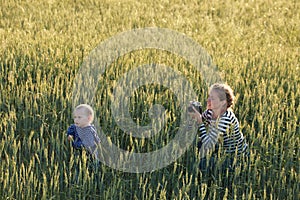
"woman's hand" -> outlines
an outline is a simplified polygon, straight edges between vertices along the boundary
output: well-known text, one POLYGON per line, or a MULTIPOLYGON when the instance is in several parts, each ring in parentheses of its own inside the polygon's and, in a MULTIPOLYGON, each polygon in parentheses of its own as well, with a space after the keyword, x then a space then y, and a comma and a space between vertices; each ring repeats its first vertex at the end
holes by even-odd
POLYGON ((201 124, 202 122, 202 115, 198 112, 194 106, 193 107, 191 103, 189 106, 193 108, 193 112, 188 112, 190 117, 195 120, 198 124, 201 124))

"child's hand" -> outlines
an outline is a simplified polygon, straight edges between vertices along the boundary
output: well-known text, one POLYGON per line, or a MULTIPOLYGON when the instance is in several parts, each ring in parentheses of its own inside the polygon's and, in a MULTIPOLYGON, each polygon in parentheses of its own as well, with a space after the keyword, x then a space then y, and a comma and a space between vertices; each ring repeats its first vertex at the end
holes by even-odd
POLYGON ((69 135, 68 138, 69 141, 73 141, 73 136, 69 135))

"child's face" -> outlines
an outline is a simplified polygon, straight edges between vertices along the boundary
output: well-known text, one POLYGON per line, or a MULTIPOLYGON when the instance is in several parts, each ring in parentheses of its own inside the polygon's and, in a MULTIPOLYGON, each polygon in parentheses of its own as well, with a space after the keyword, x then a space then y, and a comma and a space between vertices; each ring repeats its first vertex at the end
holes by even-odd
POLYGON ((91 121, 91 115, 90 117, 84 109, 78 109, 74 111, 74 121, 75 125, 82 128, 87 126, 90 125, 91 121))

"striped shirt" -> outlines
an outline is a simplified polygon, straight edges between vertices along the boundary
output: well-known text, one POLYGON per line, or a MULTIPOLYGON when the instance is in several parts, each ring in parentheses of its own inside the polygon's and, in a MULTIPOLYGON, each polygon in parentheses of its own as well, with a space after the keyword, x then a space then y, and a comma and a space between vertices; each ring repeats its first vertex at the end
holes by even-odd
POLYGON ((81 139, 83 145, 89 152, 90 153, 97 157, 98 155, 97 146, 98 146, 100 142, 100 138, 98 136, 95 127, 92 125, 88 125, 90 126, 83 127, 83 128, 76 126, 76 130, 80 139, 81 139))
POLYGON ((234 154, 237 150, 237 154, 240 154, 246 151, 248 146, 244 137, 240 129, 238 120, 232 111, 227 110, 224 114, 217 119, 212 119, 212 110, 209 109, 203 112, 202 115, 204 122, 200 125, 199 130, 200 134, 199 137, 202 144, 202 148, 206 150, 213 149, 218 142, 221 142, 226 154, 227 153, 234 154))

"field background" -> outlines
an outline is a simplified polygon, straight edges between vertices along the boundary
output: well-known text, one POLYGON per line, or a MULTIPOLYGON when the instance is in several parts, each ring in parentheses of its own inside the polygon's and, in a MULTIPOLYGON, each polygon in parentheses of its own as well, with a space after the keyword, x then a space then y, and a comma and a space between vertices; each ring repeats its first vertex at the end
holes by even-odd
MULTIPOLYGON (((299 45, 300 41, 300 8, 299 1, 267 1, 263 0, 247 1, 195 1, 155 1, 96 1, 92 0, 74 1, 24 1, 10 1, 2 0, 0 10, 0 140, 0 199, 201 199, 206 195, 211 199, 300 199, 299 149, 300 87, 299 45), (72 123, 72 93, 74 77, 90 51, 103 41, 121 32, 144 27, 158 27, 171 29, 186 34, 200 44, 211 56, 225 80, 235 90, 237 101, 234 110, 239 119, 243 132, 249 143, 251 151, 251 167, 240 174, 236 173, 232 187, 226 189, 222 183, 223 179, 217 176, 209 185, 205 178, 198 177, 196 148, 191 147, 181 158, 167 167, 150 173, 138 174, 126 173, 101 166, 101 174, 97 176, 87 170, 86 156, 79 160, 80 174, 76 183, 74 167, 76 161, 65 135, 67 127, 72 123)), ((146 111, 153 102, 159 102, 166 106, 169 122, 160 135, 147 142, 124 136, 114 122, 110 113, 110 90, 115 80, 128 70, 143 63, 158 62, 176 67, 192 82, 200 100, 204 102, 207 89, 201 82, 201 74, 197 74, 188 63, 166 52, 147 50, 132 53, 115 62, 99 83, 97 97, 95 103, 97 117, 103 129, 115 144, 123 148, 142 152, 160 148, 171 139, 177 124, 176 100, 168 89, 155 86, 146 86, 139 91, 132 102, 131 112, 134 119, 141 124, 148 122, 146 111), (158 95, 152 96, 153 91, 158 91, 158 95)))

